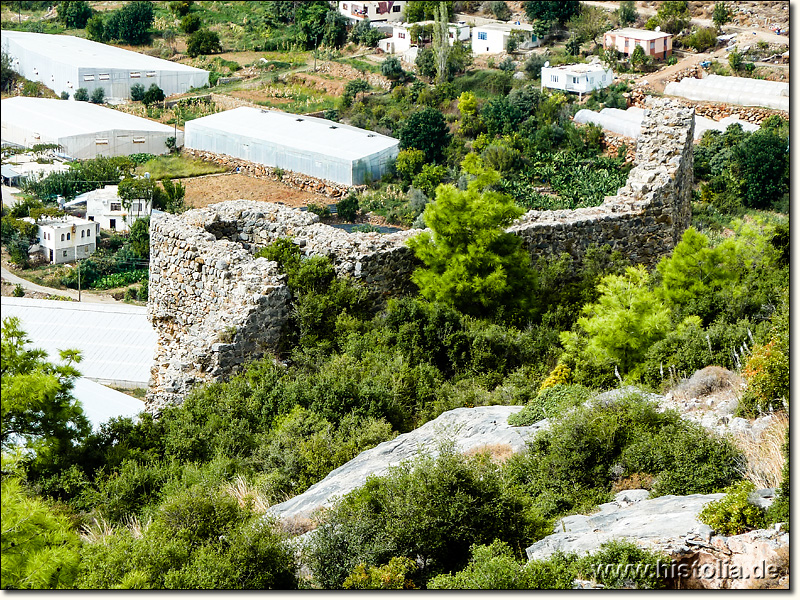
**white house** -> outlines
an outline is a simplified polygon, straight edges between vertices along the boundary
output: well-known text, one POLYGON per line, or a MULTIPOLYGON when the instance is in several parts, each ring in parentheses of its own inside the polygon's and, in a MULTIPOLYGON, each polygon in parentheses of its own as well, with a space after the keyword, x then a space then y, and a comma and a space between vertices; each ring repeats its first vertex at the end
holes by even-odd
POLYGON ((102 229, 128 232, 136 220, 150 215, 151 209, 151 202, 134 201, 127 210, 118 194, 118 185, 108 185, 103 188, 84 193, 78 196, 66 205, 73 205, 86 202, 86 219, 98 223, 102 229))
POLYGON ((658 59, 667 59, 672 53, 672 34, 662 32, 658 29, 654 31, 632 28, 623 28, 605 33, 603 43, 605 49, 614 49, 628 56, 632 55, 637 45, 641 46, 645 55, 652 56, 658 59))
POLYGON ((579 93, 579 99, 585 94, 595 90, 605 88, 612 84, 614 79, 614 74, 611 68, 607 68, 598 62, 587 64, 581 64, 563 65, 552 67, 548 64, 541 71, 541 89, 547 88, 579 93))
MULTIPOLYGON (((97 238, 99 234, 99 224, 78 217, 66 216, 65 217, 47 218, 41 219, 38 223, 38 240, 39 250, 45 259, 52 264, 59 264, 87 258, 96 251, 97 238)), ((34 222, 28 217, 28 222, 34 222)))
POLYGON ((339 12, 352 21, 356 22, 360 21, 381 22, 393 22, 402 21, 404 8, 408 2, 406 0, 384 1, 364 1, 352 2, 348 0, 338 2, 339 12))
MULTIPOLYGON (((413 46, 418 46, 419 40, 412 39, 411 29, 416 25, 421 26, 433 24, 435 21, 424 21, 415 23, 397 23, 392 26, 393 32, 392 37, 383 39, 379 41, 378 47, 386 53, 395 54, 402 54, 408 50, 413 46)), ((456 41, 466 41, 470 39, 470 28, 465 22, 449 24, 449 40, 451 45, 456 41)))
POLYGON ((507 43, 513 31, 519 38, 519 48, 526 49, 541 46, 541 41, 534 35, 532 26, 518 22, 514 23, 502 23, 498 22, 475 26, 472 31, 472 49, 474 54, 498 54, 506 51, 507 43))

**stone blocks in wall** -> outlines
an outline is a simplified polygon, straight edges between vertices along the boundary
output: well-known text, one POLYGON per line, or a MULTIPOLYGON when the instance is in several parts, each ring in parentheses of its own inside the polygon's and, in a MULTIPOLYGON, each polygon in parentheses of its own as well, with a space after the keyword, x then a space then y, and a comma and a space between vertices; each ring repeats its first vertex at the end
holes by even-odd
MULTIPOLYGON (((187 391, 199 383, 218 380, 236 372, 245 363, 279 350, 288 320, 292 296, 274 262, 254 258, 254 252, 279 238, 292 238, 307 256, 322 255, 330 257, 338 275, 361 280, 376 303, 415 291, 410 276, 419 264, 405 242, 420 231, 404 231, 386 235, 374 233, 350 233, 321 223, 316 215, 270 203, 236 200, 189 211, 179 216, 163 215, 151 223, 151 259, 148 314, 159 335, 147 400, 148 411, 157 412, 165 405, 181 403, 187 391)), ((691 190, 693 179, 693 110, 668 101, 653 99, 648 105, 637 146, 635 166, 616 196, 607 197, 601 206, 570 211, 529 211, 507 230, 519 236, 534 259, 568 252, 578 264, 589 246, 607 244, 625 254, 632 262, 652 266, 672 251, 691 221, 691 190)))

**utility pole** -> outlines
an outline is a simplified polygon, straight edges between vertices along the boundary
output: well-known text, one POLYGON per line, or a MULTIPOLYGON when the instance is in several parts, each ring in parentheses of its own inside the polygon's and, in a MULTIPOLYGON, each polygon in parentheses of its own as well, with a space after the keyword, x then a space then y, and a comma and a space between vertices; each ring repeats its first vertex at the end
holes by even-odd
POLYGON ((78 289, 79 295, 78 300, 80 303, 81 299, 81 282, 80 265, 80 261, 79 261, 76 256, 76 263, 78 271, 78 289))

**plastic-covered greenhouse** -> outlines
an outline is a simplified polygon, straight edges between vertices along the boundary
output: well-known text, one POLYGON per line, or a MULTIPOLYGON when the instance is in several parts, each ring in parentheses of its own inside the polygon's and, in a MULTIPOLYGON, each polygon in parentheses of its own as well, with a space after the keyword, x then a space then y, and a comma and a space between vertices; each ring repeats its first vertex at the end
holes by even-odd
POLYGON ((696 101, 718 102, 744 106, 761 106, 789 112, 789 84, 780 82, 713 75, 709 75, 703 79, 685 78, 678 82, 669 82, 665 89, 665 94, 685 98, 696 101))
POLYGON ((58 94, 66 91, 71 97, 78 88, 86 88, 90 93, 97 88, 103 89, 107 99, 129 99, 131 86, 138 83, 148 88, 153 84, 157 85, 168 95, 185 92, 208 84, 209 72, 204 70, 73 36, 2 30, 2 50, 10 55, 13 69, 28 79, 41 82, 58 94))
MULTIPOLYGON (((122 156, 137 153, 164 154, 168 149, 165 141, 176 134, 173 127, 112 109, 84 102, 28 97, 21 96, 2 100, 0 114, 2 140, 30 148, 38 144, 59 144, 62 152, 73 159, 87 159, 99 156, 122 156)), ((178 144, 182 142, 183 133, 177 130, 178 144)))
POLYGON ((360 185, 367 179, 376 180, 385 174, 398 153, 399 141, 384 135, 320 118, 248 107, 241 107, 186 122, 185 129, 186 148, 222 154, 273 167, 279 168, 346 185, 360 185))
MULTIPOLYGON (((614 108, 604 108, 599 113, 584 109, 579 110, 574 117, 574 121, 581 124, 592 123, 616 134, 636 139, 639 134, 645 110, 637 107, 631 107, 626 110, 622 110, 614 108)), ((695 114, 695 121, 694 140, 700 139, 707 130, 725 131, 727 127, 735 123, 739 123, 745 131, 756 131, 760 126, 739 120, 736 116, 725 117, 718 122, 695 114)))

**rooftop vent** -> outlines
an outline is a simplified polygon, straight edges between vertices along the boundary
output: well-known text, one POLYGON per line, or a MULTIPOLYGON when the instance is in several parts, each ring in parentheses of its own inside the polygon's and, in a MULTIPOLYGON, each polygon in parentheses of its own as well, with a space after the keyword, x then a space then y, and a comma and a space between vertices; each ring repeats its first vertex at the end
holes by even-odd
POLYGON ((297 118, 296 121, 301 122, 305 119, 299 118, 297 118))

